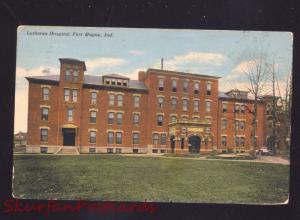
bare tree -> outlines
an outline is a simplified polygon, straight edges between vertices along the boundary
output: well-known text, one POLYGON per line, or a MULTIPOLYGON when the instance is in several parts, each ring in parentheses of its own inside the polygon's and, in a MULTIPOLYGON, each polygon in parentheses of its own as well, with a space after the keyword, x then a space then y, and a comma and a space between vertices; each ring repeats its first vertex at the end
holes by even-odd
POLYGON ((258 106, 258 102, 264 90, 266 84, 269 77, 270 70, 270 66, 264 54, 260 54, 257 58, 251 60, 248 65, 244 72, 247 77, 249 81, 250 86, 248 88, 249 92, 253 95, 254 99, 254 109, 252 113, 253 114, 252 129, 253 127, 252 134, 252 140, 254 151, 257 147, 257 141, 256 137, 257 131, 257 118, 258 106))

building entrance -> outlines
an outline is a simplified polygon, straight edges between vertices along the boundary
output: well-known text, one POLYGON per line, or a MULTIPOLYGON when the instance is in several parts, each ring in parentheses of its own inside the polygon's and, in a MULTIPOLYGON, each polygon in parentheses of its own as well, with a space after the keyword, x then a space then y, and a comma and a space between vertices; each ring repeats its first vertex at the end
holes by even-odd
POLYGON ((189 146, 189 152, 192 153, 199 153, 200 151, 201 140, 199 136, 193 135, 191 136, 190 136, 188 140, 189 146))
POLYGON ((75 146, 75 140, 76 132, 75 128, 64 128, 62 129, 63 133, 63 145, 66 146, 75 146))

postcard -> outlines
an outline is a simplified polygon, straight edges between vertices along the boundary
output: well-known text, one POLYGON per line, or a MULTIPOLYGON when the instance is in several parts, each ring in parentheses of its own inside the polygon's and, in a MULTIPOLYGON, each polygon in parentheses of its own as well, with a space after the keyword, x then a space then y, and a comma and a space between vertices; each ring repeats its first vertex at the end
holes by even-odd
POLYGON ((288 202, 289 192, 289 159, 290 155, 292 62, 293 34, 289 32, 166 29, 34 26, 18 26, 15 105, 13 196, 17 198, 40 199, 114 201, 196 203, 275 204, 284 204, 288 202))

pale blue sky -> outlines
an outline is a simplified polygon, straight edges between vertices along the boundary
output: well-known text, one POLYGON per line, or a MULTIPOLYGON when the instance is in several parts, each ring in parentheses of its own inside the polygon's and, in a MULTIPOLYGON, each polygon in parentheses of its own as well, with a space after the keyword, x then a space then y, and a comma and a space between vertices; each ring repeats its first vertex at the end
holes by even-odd
POLYGON ((220 90, 226 90, 233 86, 238 87, 245 86, 247 82, 241 69, 248 61, 259 53, 263 53, 270 57, 275 57, 277 79, 284 84, 287 74, 291 72, 293 37, 291 33, 285 32, 230 31, 194 30, 154 29, 108 28, 57 27, 33 26, 22 26, 18 28, 17 51, 16 103, 15 120, 15 131, 26 131, 27 113, 23 108, 27 109, 27 83, 24 79, 25 76, 32 75, 58 74, 59 64, 58 58, 66 57, 79 59, 85 61, 87 65, 87 74, 98 75, 108 73, 119 73, 136 79, 138 70, 145 70, 149 68, 160 68, 160 58, 164 58, 164 69, 174 70, 220 76, 220 90), (85 34, 86 32, 99 34, 112 33, 112 37, 58 36, 37 36, 27 34, 34 31, 41 32, 70 32, 71 36, 75 32, 85 34), (17 110, 22 108, 22 111, 17 110))

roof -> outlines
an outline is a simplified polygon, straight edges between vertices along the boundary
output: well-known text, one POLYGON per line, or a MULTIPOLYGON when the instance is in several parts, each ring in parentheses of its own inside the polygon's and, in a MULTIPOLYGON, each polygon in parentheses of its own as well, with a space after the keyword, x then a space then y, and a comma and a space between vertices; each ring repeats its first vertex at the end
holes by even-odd
MULTIPOLYGON (((102 76, 84 75, 84 85, 96 86, 111 87, 116 87, 118 86, 104 85, 103 83, 102 76)), ((60 77, 59 75, 50 75, 46 76, 40 76, 26 77, 27 80, 33 80, 44 81, 53 82, 58 84, 60 77)), ((148 90, 144 83, 140 81, 136 80, 130 80, 127 88, 130 89, 143 90, 147 91, 148 90)))
POLYGON ((83 70, 86 71, 86 67, 85 62, 77 59, 71 58, 59 58, 60 63, 61 62, 68 63, 79 63, 83 64, 83 68, 84 66, 83 70))
POLYGON ((148 68, 146 72, 152 71, 155 72, 162 74, 175 74, 183 76, 189 75, 190 76, 206 78, 218 79, 222 77, 217 76, 207 75, 198 74, 194 73, 182 72, 167 70, 163 70, 159 69, 148 68))
POLYGON ((117 78, 122 79, 128 79, 130 78, 119 74, 106 74, 108 75, 103 75, 103 77, 117 78))

